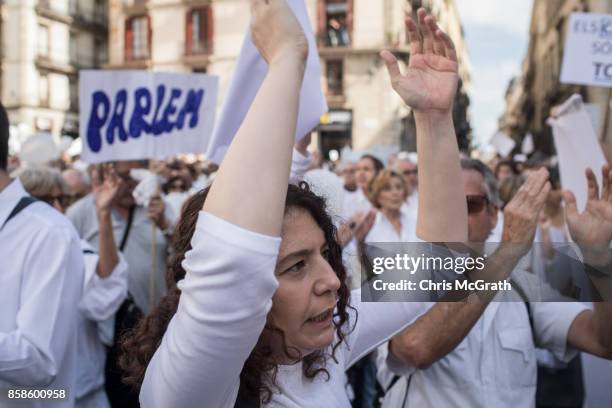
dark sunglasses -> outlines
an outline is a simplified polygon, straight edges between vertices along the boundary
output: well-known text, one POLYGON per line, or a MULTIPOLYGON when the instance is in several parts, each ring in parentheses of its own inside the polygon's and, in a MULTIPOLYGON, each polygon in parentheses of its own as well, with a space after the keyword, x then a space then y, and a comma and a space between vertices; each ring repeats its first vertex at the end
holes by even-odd
POLYGON ((412 169, 414 170, 406 170, 401 173, 406 176, 413 175, 418 175, 418 170, 416 169, 412 169))
POLYGON ((40 200, 52 206, 55 204, 53 203, 57 203, 62 207, 66 206, 65 205, 65 197, 62 195, 57 196, 49 195, 45 195, 47 196, 43 196, 39 197, 40 200))
POLYGON ((476 214, 481 212, 489 203, 488 198, 484 195, 467 195, 466 198, 467 204, 468 214, 476 214))

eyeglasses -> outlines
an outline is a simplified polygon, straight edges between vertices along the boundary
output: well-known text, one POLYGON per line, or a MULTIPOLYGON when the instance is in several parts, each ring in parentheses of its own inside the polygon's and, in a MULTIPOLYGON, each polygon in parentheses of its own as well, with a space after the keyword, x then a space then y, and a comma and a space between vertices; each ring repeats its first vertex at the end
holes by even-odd
POLYGON ((414 175, 418 175, 418 171, 417 169, 413 169, 411 170, 406 170, 401 173, 406 176, 414 175))
POLYGON ((467 204, 468 214, 477 214, 481 212, 489 203, 488 198, 484 195, 467 195, 466 198, 467 204))

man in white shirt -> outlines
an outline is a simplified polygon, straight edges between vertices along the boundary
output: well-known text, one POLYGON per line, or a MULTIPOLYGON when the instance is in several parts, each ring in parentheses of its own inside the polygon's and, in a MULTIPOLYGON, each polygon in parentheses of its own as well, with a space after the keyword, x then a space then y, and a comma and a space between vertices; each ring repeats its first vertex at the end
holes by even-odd
POLYGON ((0 105, 0 243, 0 258, 3 262, 0 277, 0 296, 2 306, 0 316, 0 407, 74 407, 74 387, 76 380, 76 331, 78 312, 77 306, 81 297, 84 264, 77 234, 70 222, 52 207, 42 202, 34 202, 17 212, 18 204, 26 202, 28 196, 19 180, 10 178, 7 173, 9 122, 4 108, 0 105), (38 398, 26 401, 10 399, 16 392, 28 389, 42 389, 51 391, 51 397, 66 396, 60 400, 38 398))
MULTIPOLYGON (((559 360, 568 361, 580 350, 612 360, 612 330, 609 323, 612 319, 612 308, 609 302, 596 304, 593 312, 578 302, 527 302, 515 291, 497 294, 494 302, 480 298, 472 302, 436 303, 410 327, 380 348, 379 363, 379 379, 387 391, 383 407, 439 407, 443 406, 476 407, 531 407, 535 405, 536 378, 537 368, 535 346, 550 350, 559 360)), ((539 215, 549 188, 546 183, 547 173, 543 170, 530 178, 541 177, 540 189, 526 188, 506 207, 505 242, 528 242, 533 239, 539 215)), ((484 173, 485 166, 478 163, 462 161, 465 193, 468 198, 469 239, 473 242, 484 242, 495 224, 496 209, 490 208, 484 173)), ((527 291, 535 285, 524 285, 534 275, 522 274, 519 285, 527 291)), ((609 192, 609 182, 603 192, 609 192)), ((599 204, 608 199, 598 199, 599 204)), ((612 223, 607 221, 607 230, 612 223)), ((533 186, 529 181, 525 185, 533 186)))

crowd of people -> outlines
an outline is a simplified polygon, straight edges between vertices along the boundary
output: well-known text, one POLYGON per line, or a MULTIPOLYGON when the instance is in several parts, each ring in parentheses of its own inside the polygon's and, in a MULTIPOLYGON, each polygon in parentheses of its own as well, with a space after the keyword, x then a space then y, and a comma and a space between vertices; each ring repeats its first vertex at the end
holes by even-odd
POLYGON ((403 152, 384 159, 366 153, 356 162, 319 163, 307 149, 310 137, 294 142, 300 90, 309 48, 305 36, 284 0, 253 0, 251 29, 253 42, 269 65, 268 74, 221 165, 185 157, 163 160, 123 161, 87 166, 72 158, 36 166, 8 155, 9 122, 4 108, 0 109, 0 280, 0 390, 14 391, 0 396, 0 406, 117 407, 529 407, 582 406, 585 396, 579 351, 612 360, 612 253, 612 171, 604 166, 599 186, 593 171, 587 168, 588 200, 585 211, 579 212, 572 192, 562 191, 556 164, 541 160, 518 164, 508 159, 490 163, 464 157, 458 150, 452 119, 458 64, 452 41, 423 10, 405 20, 410 38, 410 61, 403 73, 391 52, 381 52, 394 90, 415 113, 418 156, 403 152), (363 248, 372 242, 461 242, 488 256, 484 271, 466 273, 465 279, 510 280, 516 291, 467 293, 459 301, 361 302, 360 289, 368 277, 360 263, 363 248), (575 242, 589 273, 565 270, 555 244, 575 242), (14 398, 22 389, 66 390, 63 400, 14 398), (537 302, 530 298, 534 280, 544 281, 562 302, 537 302), (590 306, 577 300, 588 291, 599 300, 590 306))

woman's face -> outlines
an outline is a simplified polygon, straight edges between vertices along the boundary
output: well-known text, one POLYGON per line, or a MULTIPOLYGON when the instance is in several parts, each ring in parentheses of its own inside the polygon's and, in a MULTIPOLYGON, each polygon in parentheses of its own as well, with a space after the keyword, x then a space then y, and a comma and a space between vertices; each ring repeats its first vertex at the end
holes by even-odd
POLYGON ((356 176, 357 183, 359 187, 363 190, 365 190, 370 182, 376 175, 376 170, 373 161, 369 158, 363 158, 358 162, 356 176))
POLYGON ((383 211, 396 211, 400 209, 405 199, 405 191, 404 186, 402 182, 399 177, 393 176, 390 180, 388 184, 379 192, 377 199, 377 203, 383 211))
POLYGON ((332 320, 337 298, 337 292, 340 287, 339 279, 327 260, 328 250, 324 234, 313 218, 306 210, 296 208, 289 210, 284 218, 281 235, 282 239, 276 270, 279 286, 272 299, 273 305, 268 317, 268 323, 284 332, 286 346, 296 348, 304 355, 326 347, 332 343, 335 329, 332 320))

